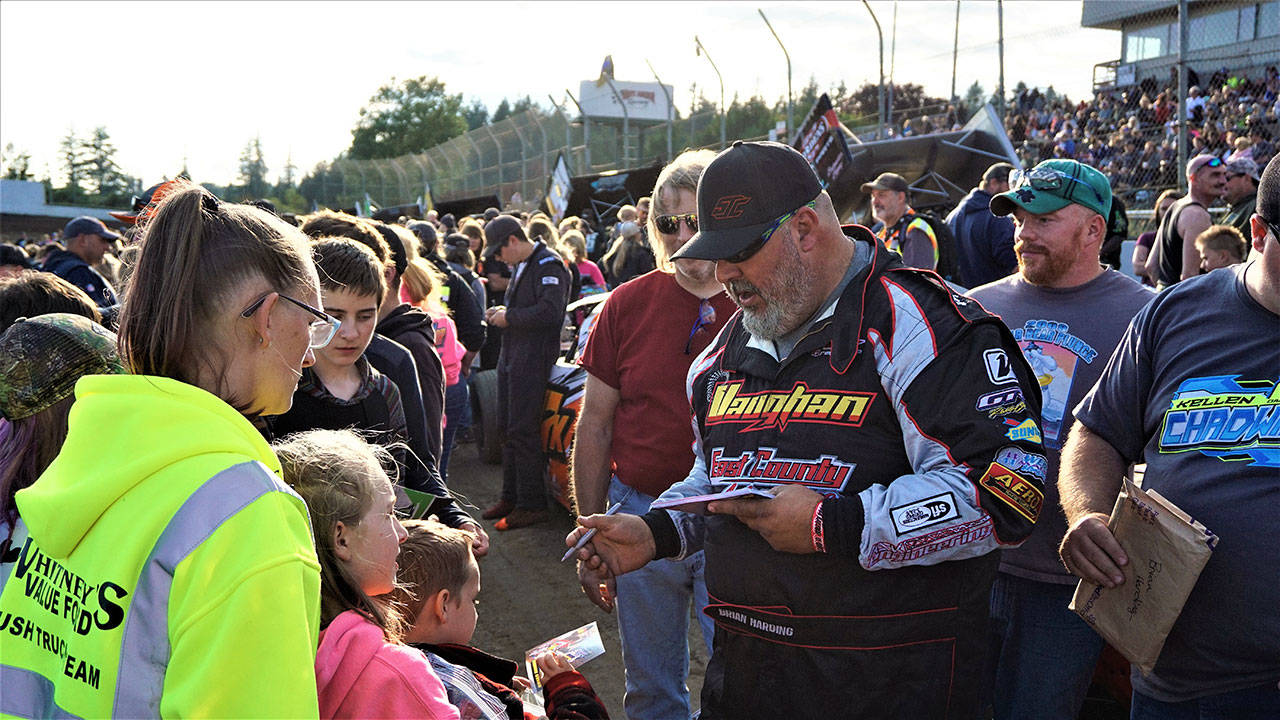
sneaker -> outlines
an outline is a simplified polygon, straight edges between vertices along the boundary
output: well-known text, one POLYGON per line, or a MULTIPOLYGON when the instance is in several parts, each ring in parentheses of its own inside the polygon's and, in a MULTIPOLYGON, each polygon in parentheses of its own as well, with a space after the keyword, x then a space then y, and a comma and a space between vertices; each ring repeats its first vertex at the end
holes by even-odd
POLYGON ((550 518, 547 510, 533 510, 521 508, 517 508, 498 521, 495 525, 496 530, 502 531, 521 528, 544 522, 550 518))
POLYGON ((515 510, 515 506, 513 502, 506 500, 501 500, 490 507, 482 513, 482 519, 491 520, 503 518, 509 515, 515 510))

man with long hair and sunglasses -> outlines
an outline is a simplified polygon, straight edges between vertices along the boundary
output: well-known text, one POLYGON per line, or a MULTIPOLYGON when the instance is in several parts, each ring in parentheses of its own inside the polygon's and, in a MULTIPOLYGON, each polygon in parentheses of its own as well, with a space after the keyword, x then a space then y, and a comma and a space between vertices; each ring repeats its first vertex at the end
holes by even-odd
POLYGON ((1157 491, 1218 536, 1217 544, 1173 624, 1151 673, 1131 672, 1134 719, 1219 717, 1246 720, 1280 717, 1280 569, 1280 548, 1275 539, 1276 516, 1280 514, 1280 344, 1280 164, 1273 158, 1262 173, 1251 231, 1255 259, 1185 281, 1159 295, 1134 318, 1098 382, 1074 410, 1076 421, 1064 449, 1059 485, 1068 527, 1059 552, 1066 569, 1083 580, 1129 594, 1135 575, 1148 574, 1149 568, 1135 568, 1107 525, 1127 465, 1146 461, 1143 489, 1157 491))
POLYGON ((1007 327, 977 304, 953 293, 934 273, 907 267, 863 226, 842 226, 810 163, 792 148, 776 143, 736 142, 706 167, 697 191, 699 232, 672 257, 715 261, 715 274, 741 309, 691 365, 686 387, 693 413, 695 463, 687 478, 668 489, 659 499, 673 501, 751 486, 774 497, 712 499, 703 515, 659 508, 639 517, 593 515, 565 539, 571 546, 593 528, 597 531, 577 556, 605 584, 654 560, 705 550, 708 614, 717 625, 702 694, 702 718, 970 718, 978 715, 986 650, 989 596, 1001 549, 1028 537, 1043 505, 1042 479, 1019 460, 1042 453, 1035 379, 1007 327), (975 407, 994 391, 1023 394, 1026 408, 995 420, 975 407))
POLYGON ((1201 259, 1194 245, 1194 239, 1214 222, 1206 209, 1222 195, 1226 187, 1226 169, 1221 159, 1210 155, 1199 155, 1188 161, 1186 170, 1189 192, 1166 213, 1158 229, 1152 252, 1148 257, 1147 274, 1156 277, 1158 287, 1162 289, 1181 281, 1199 275, 1201 259))
MULTIPOLYGON (((582 363, 587 372, 583 402, 575 432, 572 478, 577 509, 583 516, 601 512, 621 501, 620 512, 642 515, 658 495, 685 478, 694 461, 685 379, 692 360, 709 345, 736 308, 715 276, 714 262, 692 259, 668 260, 698 229, 696 194, 698 179, 715 153, 702 150, 682 153, 658 175, 648 225, 660 267, 616 288, 605 302, 585 348, 582 363)), ((580 579, 587 597, 607 611, 617 608, 626 672, 625 713, 632 720, 690 717, 689 691, 685 683, 689 662, 687 639, 691 601, 699 612, 707 603, 701 551, 679 561, 662 560, 619 578, 613 591, 603 591, 590 569, 580 563, 580 579)), ((702 634, 710 650, 712 621, 702 616, 702 634)))

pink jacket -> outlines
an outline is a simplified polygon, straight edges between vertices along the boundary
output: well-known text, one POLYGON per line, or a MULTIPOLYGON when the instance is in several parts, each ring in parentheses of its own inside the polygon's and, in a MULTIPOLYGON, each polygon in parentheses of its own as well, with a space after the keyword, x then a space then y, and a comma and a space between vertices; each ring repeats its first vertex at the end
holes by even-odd
POLYGON ((321 634, 315 665, 321 718, 422 718, 455 720, 460 717, 458 710, 449 704, 445 688, 422 652, 405 645, 386 642, 380 628, 355 611, 346 611, 336 617, 321 634))

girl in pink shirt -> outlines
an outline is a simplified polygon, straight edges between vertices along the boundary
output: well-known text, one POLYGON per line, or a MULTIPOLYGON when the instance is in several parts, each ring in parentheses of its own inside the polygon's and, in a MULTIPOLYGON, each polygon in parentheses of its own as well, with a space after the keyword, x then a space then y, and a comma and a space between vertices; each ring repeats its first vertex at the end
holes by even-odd
POLYGON ((456 325, 440 299, 438 289, 443 286, 443 279, 435 268, 420 258, 414 258, 407 266, 402 276, 401 299, 422 310, 431 317, 436 330, 436 346, 446 373, 446 386, 459 382, 461 365, 467 349, 458 341, 456 325))
POLYGON ((384 597, 395 588, 398 550, 408 535, 395 514, 396 495, 384 471, 386 450, 369 444, 350 431, 313 430, 296 434, 275 445, 285 481, 307 502, 321 571, 321 632, 315 667, 321 718, 405 717, 456 720, 460 712, 448 702, 446 690, 423 653, 401 642, 402 622, 395 608, 384 597))

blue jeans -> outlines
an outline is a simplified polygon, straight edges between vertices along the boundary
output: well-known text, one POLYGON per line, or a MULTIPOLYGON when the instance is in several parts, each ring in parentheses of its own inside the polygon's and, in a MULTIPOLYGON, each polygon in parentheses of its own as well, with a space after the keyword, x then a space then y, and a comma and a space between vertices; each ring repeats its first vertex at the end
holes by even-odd
POLYGON ((1034 581, 998 572, 991 594, 992 651, 988 661, 991 671, 988 678, 993 684, 991 695, 995 720, 1013 720, 1024 718, 1075 720, 1086 695, 1097 661, 1105 643, 1097 633, 1068 607, 1076 587, 1034 581))
POLYGON ((442 480, 447 482, 449 461, 454 445, 455 437, 460 429, 469 425, 470 406, 469 397, 469 387, 465 379, 460 378, 459 382, 446 387, 444 412, 446 417, 446 423, 443 429, 442 448, 439 469, 442 480))
POLYGON ((1170 703, 1157 700, 1134 691, 1132 699, 1130 720, 1273 720, 1280 717, 1280 690, 1273 681, 1265 685, 1233 691, 1182 702, 1170 703))
MULTIPOLYGON (((617 612, 625 670, 624 711, 629 720, 665 720, 691 717, 689 691, 686 682, 689 670, 688 632, 691 602, 698 619, 706 646, 710 651, 714 628, 714 622, 701 612, 708 602, 704 576, 704 554, 699 552, 682 561, 656 560, 642 568, 617 578, 617 612)), ((619 512, 638 515, 647 512, 654 497, 632 490, 619 512)), ((609 493, 610 505, 623 499, 629 489, 615 477, 611 481, 609 493)))

